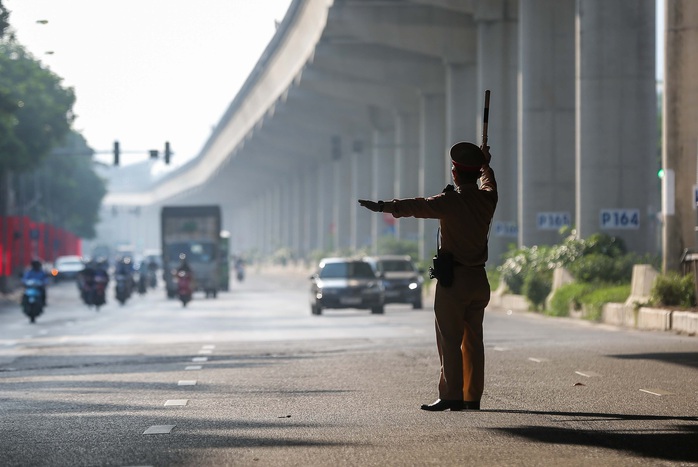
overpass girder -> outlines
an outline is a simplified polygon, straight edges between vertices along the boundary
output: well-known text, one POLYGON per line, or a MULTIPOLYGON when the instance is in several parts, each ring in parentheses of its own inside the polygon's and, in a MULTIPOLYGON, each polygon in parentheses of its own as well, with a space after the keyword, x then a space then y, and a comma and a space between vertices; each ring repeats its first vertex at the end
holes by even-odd
POLYGON ((376 82, 358 78, 332 71, 328 71, 317 67, 310 67, 304 74, 301 85, 318 93, 334 97, 338 99, 357 102, 367 106, 375 106, 386 110, 403 111, 412 111, 417 103, 417 94, 415 89, 399 84, 392 85, 384 82, 376 82))
POLYGON ((423 92, 436 92, 443 91, 445 87, 445 71, 444 62, 436 58, 407 52, 378 45, 360 44, 335 44, 321 43, 316 49, 313 61, 309 66, 330 73, 338 73, 351 78, 375 82, 392 83, 403 86, 411 87, 423 92))
POLYGON ((356 43, 361 42, 378 44, 439 58, 447 62, 458 63, 472 63, 476 61, 477 49, 477 35, 473 14, 461 9, 448 8, 448 2, 442 1, 446 8, 430 3, 352 1, 350 0, 330 9, 327 26, 324 31, 321 40, 333 43, 348 42, 356 43))

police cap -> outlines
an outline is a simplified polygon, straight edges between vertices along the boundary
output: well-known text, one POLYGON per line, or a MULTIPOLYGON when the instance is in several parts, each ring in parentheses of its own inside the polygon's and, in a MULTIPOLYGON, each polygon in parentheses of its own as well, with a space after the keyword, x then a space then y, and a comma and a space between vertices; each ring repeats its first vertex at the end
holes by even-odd
POLYGON ((481 168, 486 162, 485 156, 481 149, 473 143, 465 142, 459 142, 452 146, 450 150, 450 155, 452 163, 458 170, 474 172, 479 172, 481 168))

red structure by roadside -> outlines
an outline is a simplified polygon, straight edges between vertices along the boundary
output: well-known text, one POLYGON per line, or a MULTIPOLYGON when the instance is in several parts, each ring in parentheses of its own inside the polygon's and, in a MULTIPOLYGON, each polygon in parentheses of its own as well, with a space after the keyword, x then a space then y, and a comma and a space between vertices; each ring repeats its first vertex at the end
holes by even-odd
POLYGON ((28 216, 9 216, 0 218, 0 276, 8 277, 17 274, 25 268, 34 257, 47 262, 53 262, 56 257, 64 255, 82 255, 82 240, 75 235, 63 229, 49 224, 32 221, 28 216))

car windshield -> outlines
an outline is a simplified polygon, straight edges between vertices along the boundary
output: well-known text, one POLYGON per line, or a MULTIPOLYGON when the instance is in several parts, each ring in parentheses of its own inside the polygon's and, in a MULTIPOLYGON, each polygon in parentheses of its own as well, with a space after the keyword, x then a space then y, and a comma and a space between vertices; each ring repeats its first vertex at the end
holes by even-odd
POLYGON ((365 262, 344 262, 326 263, 320 272, 319 277, 324 279, 333 278, 376 278, 373 270, 369 264, 365 262))
POLYGON ((380 262, 380 268, 382 272, 410 272, 414 271, 413 265, 409 261, 399 260, 385 260, 380 262))

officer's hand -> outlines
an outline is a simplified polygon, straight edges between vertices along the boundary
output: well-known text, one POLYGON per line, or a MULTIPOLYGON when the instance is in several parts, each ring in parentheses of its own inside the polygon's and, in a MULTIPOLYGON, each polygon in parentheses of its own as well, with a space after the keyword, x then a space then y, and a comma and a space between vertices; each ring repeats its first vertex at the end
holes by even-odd
POLYGON ((491 155, 489 151, 490 147, 487 145, 482 145, 480 148, 485 156, 487 166, 488 165, 489 165, 491 159, 491 155))
POLYGON ((378 212, 380 211, 379 204, 376 202, 369 200, 360 200, 362 199, 358 200, 358 201, 360 205, 374 212, 378 212))

